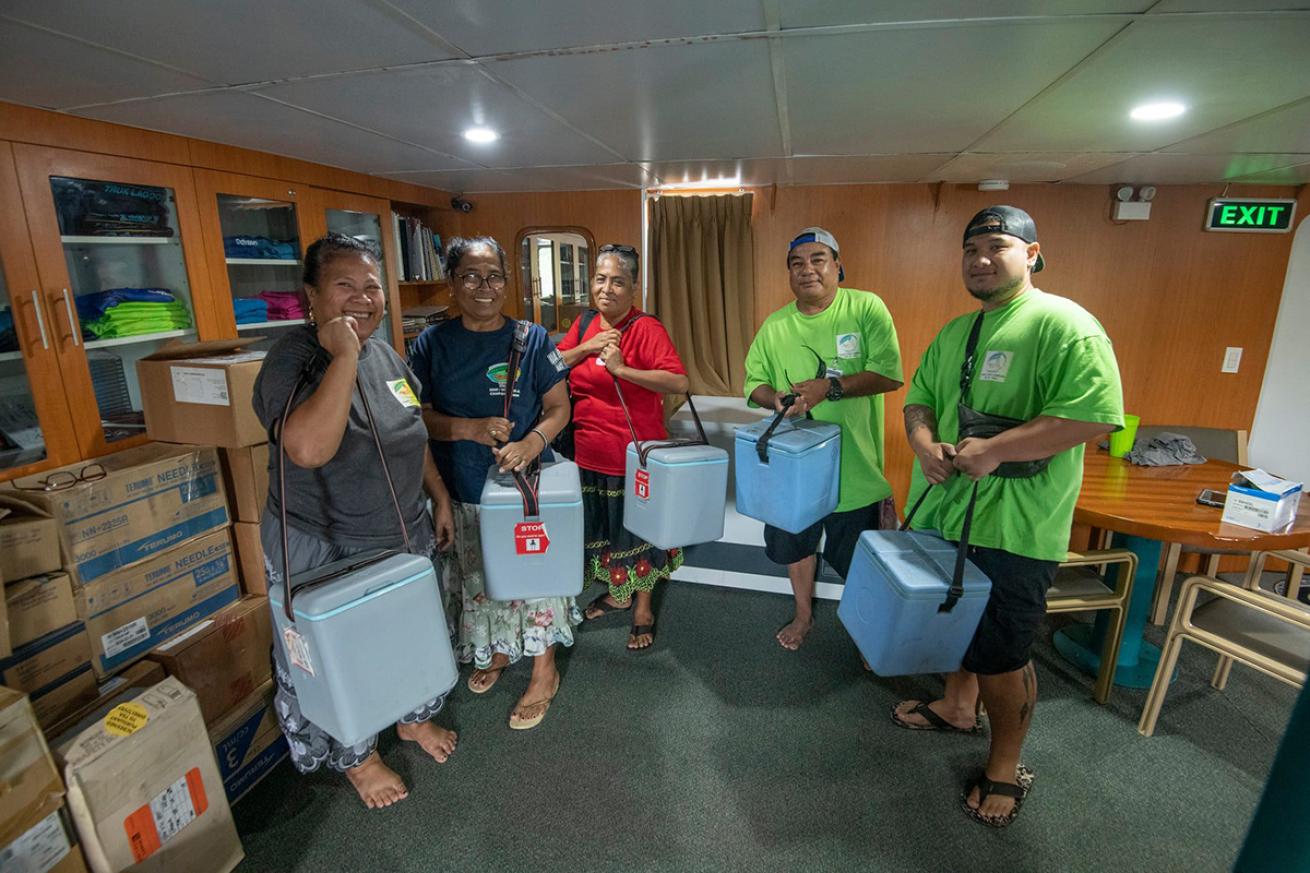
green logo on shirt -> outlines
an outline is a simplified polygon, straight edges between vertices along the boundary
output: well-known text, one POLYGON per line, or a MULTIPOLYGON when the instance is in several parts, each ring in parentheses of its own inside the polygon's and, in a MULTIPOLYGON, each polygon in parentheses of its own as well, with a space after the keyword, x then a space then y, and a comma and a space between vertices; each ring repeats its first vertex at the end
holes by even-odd
POLYGON ((1014 357, 1014 353, 1009 351, 988 351, 985 356, 978 378, 982 381, 1003 382, 1007 379, 1009 369, 1014 357))
POLYGON ((503 388, 507 380, 508 374, 508 367, 507 363, 498 363, 487 368, 486 375, 489 381, 503 388))

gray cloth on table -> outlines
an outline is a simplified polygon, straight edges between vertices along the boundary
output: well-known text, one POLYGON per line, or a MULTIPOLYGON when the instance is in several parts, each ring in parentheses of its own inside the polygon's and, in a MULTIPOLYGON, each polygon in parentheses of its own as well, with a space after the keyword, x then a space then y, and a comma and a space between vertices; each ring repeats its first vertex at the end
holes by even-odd
POLYGON ((1144 466, 1165 466, 1185 464, 1204 464, 1207 459, 1199 453, 1191 440, 1185 435, 1165 432, 1153 437, 1144 444, 1138 444, 1125 456, 1131 463, 1144 466))

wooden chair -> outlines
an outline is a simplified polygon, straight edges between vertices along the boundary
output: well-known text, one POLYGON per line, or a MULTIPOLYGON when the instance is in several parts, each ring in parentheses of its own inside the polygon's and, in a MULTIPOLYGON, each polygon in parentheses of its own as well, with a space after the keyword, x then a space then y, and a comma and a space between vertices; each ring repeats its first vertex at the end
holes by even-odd
MULTIPOLYGON (((1191 439, 1199 452, 1206 457, 1247 466, 1248 431, 1187 426, 1152 425, 1139 428, 1136 440, 1140 443, 1164 433, 1179 433, 1191 439)), ((1155 591, 1150 622, 1157 625, 1164 625, 1181 555, 1185 553, 1208 555, 1204 576, 1217 577, 1220 559, 1225 555, 1241 555, 1246 553, 1240 551, 1216 549, 1172 543, 1166 547, 1164 567, 1155 591)))
POLYGON ((1105 641, 1093 696, 1097 703, 1106 704, 1113 684, 1115 669, 1138 560, 1136 555, 1127 549, 1111 549, 1082 552, 1070 552, 1057 573, 1055 580, 1047 593, 1046 614, 1107 610, 1113 611, 1105 641), (1111 564, 1117 567, 1113 589, 1104 576, 1111 564))
MULTIPOLYGON (((1233 661, 1238 661, 1296 687, 1304 686, 1310 666, 1310 607, 1256 588, 1260 573, 1247 572, 1247 585, 1241 587, 1203 576, 1189 577, 1181 586, 1178 606, 1170 624, 1156 673, 1137 729, 1145 736, 1153 735, 1183 641, 1190 640, 1216 652, 1221 656, 1210 684, 1220 691, 1225 687, 1233 661), (1212 599, 1198 605, 1200 593, 1215 595, 1212 599)), ((1269 553, 1302 568, 1310 565, 1310 557, 1298 552, 1269 553)), ((1266 555, 1261 552, 1252 564, 1262 567, 1266 555)))

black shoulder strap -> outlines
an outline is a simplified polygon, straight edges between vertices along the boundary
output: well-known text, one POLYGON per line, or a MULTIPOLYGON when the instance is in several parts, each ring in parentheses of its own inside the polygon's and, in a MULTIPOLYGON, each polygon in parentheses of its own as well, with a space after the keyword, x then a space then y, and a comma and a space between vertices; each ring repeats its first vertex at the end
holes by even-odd
POLYGON ((985 313, 980 311, 974 321, 966 345, 965 354, 961 369, 960 382, 960 402, 965 404, 969 389, 972 383, 976 355, 985 313))
POLYGON ((598 314, 598 311, 592 308, 587 308, 580 316, 578 320, 578 344, 582 342, 591 323, 598 314))
MULTIPOLYGON (((518 376, 522 358, 526 350, 528 335, 533 323, 524 320, 517 320, 515 326, 508 360, 502 416, 509 421, 514 389, 518 376)), ((512 475, 517 489, 522 497, 525 517, 534 518, 539 515, 539 499, 538 494, 540 471, 539 463, 533 462, 530 472, 531 478, 519 471, 513 471, 512 475)), ((506 444, 501 442, 498 447, 506 444)))

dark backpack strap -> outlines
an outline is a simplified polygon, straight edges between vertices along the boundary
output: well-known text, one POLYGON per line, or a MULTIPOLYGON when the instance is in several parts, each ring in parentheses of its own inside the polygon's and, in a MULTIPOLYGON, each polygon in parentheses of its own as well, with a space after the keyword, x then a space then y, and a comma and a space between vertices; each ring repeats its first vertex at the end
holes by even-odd
MULTIPOLYGON (((508 359, 503 407, 503 417, 509 420, 514 388, 518 377, 523 355, 526 350, 528 337, 532 324, 524 320, 516 321, 508 359)), ((525 517, 536 518, 540 513, 538 492, 540 473, 540 466, 537 460, 530 465, 528 474, 518 471, 510 471, 522 499, 525 517)), ((503 447, 506 442, 498 442, 497 447, 503 447)))
POLYGON ((974 481, 962 528, 951 585, 946 598, 938 609, 938 613, 951 612, 963 594, 963 579, 972 524, 978 492, 979 481, 974 481))
POLYGON ((973 378, 977 348, 980 338, 985 312, 980 311, 974 321, 966 345, 965 354, 961 369, 960 380, 960 403, 965 403, 973 378))

